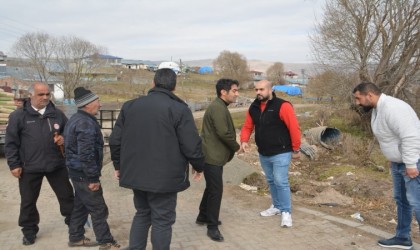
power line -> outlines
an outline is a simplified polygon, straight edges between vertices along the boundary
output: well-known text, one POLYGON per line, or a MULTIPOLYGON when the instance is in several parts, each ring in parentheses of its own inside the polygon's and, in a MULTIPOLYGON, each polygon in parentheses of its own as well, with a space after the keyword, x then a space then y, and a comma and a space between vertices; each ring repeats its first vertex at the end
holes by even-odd
POLYGON ((29 29, 30 30, 42 30, 40 29, 39 28, 29 24, 20 22, 21 21, 18 21, 9 17, 5 16, 2 13, 0 16, 2 20, 5 20, 6 19, 14 23, 15 23, 14 27, 16 27, 16 24, 17 24, 26 28, 27 29, 17 28, 20 29, 23 31, 28 32, 27 26, 29 29))

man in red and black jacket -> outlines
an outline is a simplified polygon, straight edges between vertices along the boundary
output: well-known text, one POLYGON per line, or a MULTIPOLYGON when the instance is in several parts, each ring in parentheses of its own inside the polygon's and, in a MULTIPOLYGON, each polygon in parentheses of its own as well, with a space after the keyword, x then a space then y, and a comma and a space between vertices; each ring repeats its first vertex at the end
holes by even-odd
POLYGON ((291 103, 279 98, 273 93, 271 83, 265 79, 255 84, 255 90, 257 95, 255 100, 251 105, 246 115, 245 123, 241 132, 241 151, 247 151, 249 138, 255 127, 255 139, 258 149, 260 161, 269 185, 273 205, 269 208, 261 212, 261 216, 271 216, 282 213, 281 227, 292 227, 291 208, 291 198, 290 187, 288 179, 288 171, 290 162, 292 158, 299 158, 300 154, 299 150, 301 142, 301 134, 298 122, 291 103))

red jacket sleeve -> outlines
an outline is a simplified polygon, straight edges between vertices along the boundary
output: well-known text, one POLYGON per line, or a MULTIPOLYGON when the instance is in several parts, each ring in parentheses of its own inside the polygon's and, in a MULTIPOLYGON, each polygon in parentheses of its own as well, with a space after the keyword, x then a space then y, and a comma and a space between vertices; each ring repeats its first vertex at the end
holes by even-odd
POLYGON ((253 122, 249 113, 249 111, 247 111, 246 115, 245 122, 241 130, 240 139, 241 142, 248 142, 253 131, 254 127, 254 126, 253 122))
POLYGON ((301 143, 301 133, 297 118, 295 114, 294 110, 291 104, 287 102, 286 102, 282 104, 282 105, 279 112, 280 119, 285 123, 289 131, 291 139, 292 147, 293 151, 299 150, 301 143))

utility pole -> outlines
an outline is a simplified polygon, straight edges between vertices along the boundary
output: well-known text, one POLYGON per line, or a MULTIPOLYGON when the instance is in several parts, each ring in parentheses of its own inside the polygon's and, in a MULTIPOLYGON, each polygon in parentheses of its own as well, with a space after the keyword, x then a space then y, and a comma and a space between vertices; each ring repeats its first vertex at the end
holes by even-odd
POLYGON ((184 81, 184 77, 182 77, 182 61, 180 57, 179 62, 179 63, 181 78, 181 86, 182 94, 184 98, 185 101, 187 101, 184 90, 184 86, 183 85, 184 81))

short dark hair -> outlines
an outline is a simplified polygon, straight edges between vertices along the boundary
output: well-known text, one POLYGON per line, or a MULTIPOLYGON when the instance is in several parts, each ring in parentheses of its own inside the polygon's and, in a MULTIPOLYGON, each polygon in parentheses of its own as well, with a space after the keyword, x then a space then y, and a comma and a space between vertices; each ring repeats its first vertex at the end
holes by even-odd
POLYGON ((162 68, 164 69, 158 69, 155 74, 154 79, 154 83, 156 87, 166 89, 170 91, 172 91, 174 90, 176 86, 176 82, 177 78, 176 74, 172 69, 166 68, 162 68))
POLYGON ((354 94, 358 91, 359 93, 363 95, 367 95, 368 93, 372 93, 376 95, 380 95, 382 93, 381 91, 374 83, 370 82, 362 82, 356 86, 353 90, 353 94, 354 94))
POLYGON ((216 84, 216 92, 218 97, 222 96, 221 95, 221 91, 224 90, 228 92, 230 90, 231 90, 232 85, 236 85, 239 86, 239 84, 237 80, 230 79, 224 78, 220 79, 219 79, 216 84))

